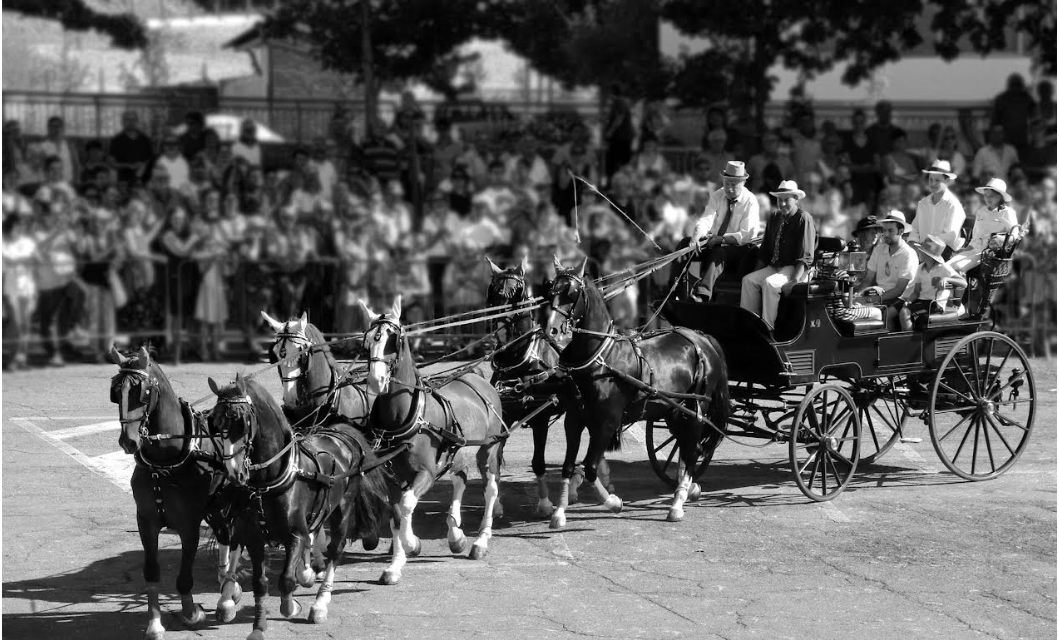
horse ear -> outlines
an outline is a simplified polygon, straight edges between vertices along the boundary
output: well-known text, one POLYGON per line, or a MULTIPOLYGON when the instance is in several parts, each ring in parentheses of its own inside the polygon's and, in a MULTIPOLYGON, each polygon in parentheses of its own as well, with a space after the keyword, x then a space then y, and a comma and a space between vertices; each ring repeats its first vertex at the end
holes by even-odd
POLYGON ((208 385, 211 390, 215 395, 220 396, 220 392, 219 388, 217 384, 212 377, 208 377, 208 385))
POLYGON ((587 255, 581 263, 578 272, 578 276, 583 279, 585 272, 586 268, 588 259, 587 255))
POLYGON ((528 255, 523 255, 522 259, 518 267, 519 275, 524 277, 528 270, 530 266, 529 264, 528 255))
POLYGON ((402 297, 399 293, 394 301, 391 309, 391 313, 395 318, 399 320, 401 316, 402 306, 402 297))
POLYGON ((282 330, 284 326, 284 323, 279 322, 274 319, 267 314, 263 309, 260 313, 262 317, 272 328, 274 332, 278 332, 282 330))
POLYGON ((494 275, 502 273, 502 269, 493 262, 490 258, 486 256, 485 258, 489 265, 494 275))
POLYGON ((150 354, 145 345, 141 345, 139 352, 139 356, 141 361, 145 364, 145 366, 150 364, 150 354))
POLYGON ((364 310, 368 314, 369 318, 373 320, 380 316, 374 312, 363 299, 358 299, 358 303, 364 310))
POLYGON ((116 348, 116 347, 113 343, 110 350, 108 355, 111 362, 116 365, 120 366, 124 365, 127 360, 116 348))
POLYGON ((558 257, 553 255, 554 264, 555 270, 560 271, 564 269, 558 257))
POLYGON ((299 327, 300 332, 304 332, 308 321, 307 313, 303 311, 303 312, 298 321, 299 327))
POLYGON ((241 372, 237 372, 235 378, 235 385, 241 394, 246 395, 246 387, 247 389, 246 381, 244 377, 241 372))

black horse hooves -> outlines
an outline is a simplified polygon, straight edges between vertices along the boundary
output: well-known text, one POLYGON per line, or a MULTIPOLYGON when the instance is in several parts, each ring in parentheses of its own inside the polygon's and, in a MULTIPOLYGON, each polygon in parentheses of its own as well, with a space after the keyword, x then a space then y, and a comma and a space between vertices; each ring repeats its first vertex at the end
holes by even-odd
POLYGON ((422 550, 422 543, 420 539, 416 538, 415 545, 411 550, 407 552, 407 556, 412 558, 417 557, 421 554, 422 550))
POLYGON ((471 551, 469 555, 469 559, 474 560, 481 560, 485 558, 488 552, 488 548, 484 546, 475 544, 472 547, 471 551))
MULTIPOLYGON (((362 542, 363 548, 367 551, 372 551, 378 547, 379 543, 379 537, 376 535, 372 535, 370 536, 366 536, 362 538, 362 542)), ((392 545, 391 547, 391 554, 392 552, 392 545)))

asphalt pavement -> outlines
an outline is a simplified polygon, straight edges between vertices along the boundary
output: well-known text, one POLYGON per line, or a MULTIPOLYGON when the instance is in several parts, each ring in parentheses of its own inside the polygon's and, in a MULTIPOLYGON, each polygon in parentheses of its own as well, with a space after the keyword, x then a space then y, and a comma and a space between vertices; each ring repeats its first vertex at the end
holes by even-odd
MULTIPOLYGON (((280 617, 275 585, 281 557, 272 553, 269 638, 678 638, 1035 639, 1056 637, 1056 363, 1034 360, 1039 402, 1033 442, 1013 470, 995 480, 969 484, 946 471, 933 450, 925 427, 916 421, 908 434, 924 438, 920 443, 899 444, 874 466, 862 466, 850 487, 832 503, 812 503, 802 496, 792 479, 785 444, 752 448, 725 441, 704 477, 702 500, 688 505, 683 523, 664 522, 670 495, 647 463, 642 425, 628 430, 623 451, 611 456, 615 490, 625 502, 624 512, 613 516, 582 491, 583 502, 570 509, 566 530, 554 531, 533 513, 536 487, 528 467, 532 446, 529 432, 516 433, 508 442, 501 493, 506 515, 498 522, 487 559, 476 561, 450 555, 444 536, 449 484, 442 479, 418 506, 415 529, 425 543, 421 558, 411 559, 398 586, 381 586, 376 581, 387 563, 385 539, 373 553, 352 544, 338 573, 329 620, 320 625, 280 617)), ((140 638, 147 619, 140 548, 128 480, 132 461, 118 449, 117 409, 107 401, 112 365, 83 365, 3 374, 2 525, 3 637, 10 639, 140 638)), ((184 629, 174 615, 180 609, 174 583, 180 547, 174 534, 162 533, 163 603, 168 638, 243 638, 250 632, 250 585, 235 623, 184 629)), ((178 393, 192 400, 208 394, 207 375, 224 381, 257 365, 187 364, 164 367, 178 393)), ((218 596, 212 557, 203 543, 197 563, 195 600, 212 612, 218 596)), ((555 499, 564 444, 561 429, 554 428, 548 446, 549 478, 555 499)), ((474 532, 482 512, 481 482, 473 480, 465 498, 465 530, 474 532)), ((278 395, 279 379, 270 370, 259 377, 278 395)), ((297 590, 306 614, 315 590, 297 590)))

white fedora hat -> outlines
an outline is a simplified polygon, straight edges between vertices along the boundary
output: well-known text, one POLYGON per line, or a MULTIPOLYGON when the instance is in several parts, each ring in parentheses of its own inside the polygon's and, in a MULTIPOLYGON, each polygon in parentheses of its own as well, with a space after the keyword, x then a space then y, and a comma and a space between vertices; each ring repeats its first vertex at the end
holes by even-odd
POLYGON ((932 173, 943 175, 952 180, 956 178, 957 174, 952 172, 951 164, 946 160, 937 159, 933 162, 931 166, 921 172, 930 174, 932 173))
POLYGON ((985 186, 977 187, 975 190, 979 193, 983 193, 987 190, 993 190, 1002 196, 1005 202, 1011 202, 1012 198, 1006 191, 1007 187, 1005 181, 999 178, 992 178, 987 182, 985 186))
POLYGON ((799 199, 805 198, 806 193, 799 188, 795 180, 783 180, 779 185, 776 191, 768 192, 774 197, 778 198, 792 195, 799 199))

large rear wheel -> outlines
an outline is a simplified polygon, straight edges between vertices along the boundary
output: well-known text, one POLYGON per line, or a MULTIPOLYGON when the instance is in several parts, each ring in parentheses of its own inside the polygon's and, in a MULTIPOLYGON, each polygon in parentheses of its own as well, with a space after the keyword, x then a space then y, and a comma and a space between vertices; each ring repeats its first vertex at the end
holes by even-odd
MULTIPOLYGON (((671 488, 676 488, 678 482, 679 456, 679 449, 675 435, 671 433, 666 423, 662 421, 647 420, 645 426, 645 437, 648 455, 651 465, 657 476, 671 488)), ((713 455, 712 449, 706 456, 697 460, 691 475, 693 481, 697 481, 699 477, 709 465, 713 455)))
POLYGON ((945 357, 935 375, 930 398, 928 422, 932 444, 944 465, 955 474, 965 479, 975 481, 994 478, 1011 468, 1026 448, 1034 425, 1036 394, 1032 370, 1024 352, 1012 339, 995 332, 979 332, 961 339, 945 357))
POLYGON ((909 414, 909 408, 900 385, 903 379, 892 377, 873 379, 864 379, 855 381, 849 390, 856 405, 860 420, 862 437, 860 443, 860 463, 873 464, 893 447, 900 439, 903 427, 909 414))
POLYGON ((796 482, 805 496, 815 501, 830 501, 846 488, 854 473, 859 459, 861 426, 857 408, 850 393, 839 384, 829 383, 812 388, 801 402, 795 414, 789 440, 789 455, 796 482))

